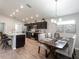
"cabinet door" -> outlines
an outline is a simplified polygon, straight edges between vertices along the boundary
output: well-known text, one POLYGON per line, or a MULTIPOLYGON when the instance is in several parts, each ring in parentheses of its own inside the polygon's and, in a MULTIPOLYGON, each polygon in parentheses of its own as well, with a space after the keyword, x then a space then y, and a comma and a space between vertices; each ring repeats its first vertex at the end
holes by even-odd
POLYGON ((25 35, 17 35, 16 38, 16 48, 24 47, 25 43, 25 35))
POLYGON ((42 29, 47 29, 47 22, 42 22, 42 26, 41 24, 42 29))
POLYGON ((41 29, 41 22, 38 22, 37 25, 37 29, 41 29))
POLYGON ((4 28, 5 24, 4 23, 0 23, 0 32, 4 32, 4 28))

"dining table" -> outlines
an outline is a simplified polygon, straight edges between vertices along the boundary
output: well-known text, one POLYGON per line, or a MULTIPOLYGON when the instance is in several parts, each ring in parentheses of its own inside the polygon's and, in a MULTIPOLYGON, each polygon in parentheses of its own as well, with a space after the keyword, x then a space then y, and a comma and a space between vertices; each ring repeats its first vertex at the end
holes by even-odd
POLYGON ((51 53, 53 57, 53 59, 56 59, 56 52, 55 54, 56 49, 65 49, 63 48, 67 45, 68 41, 69 40, 63 39, 59 39, 51 38, 47 38, 44 40, 39 40, 40 43, 45 45, 49 50, 49 53, 47 55, 48 57, 51 53))

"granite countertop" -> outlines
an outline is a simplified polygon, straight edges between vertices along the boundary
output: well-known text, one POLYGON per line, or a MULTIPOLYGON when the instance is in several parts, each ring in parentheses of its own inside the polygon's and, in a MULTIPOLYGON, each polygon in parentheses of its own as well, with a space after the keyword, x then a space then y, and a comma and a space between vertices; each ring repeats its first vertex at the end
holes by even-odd
POLYGON ((25 33, 7 33, 7 35, 11 36, 16 35, 25 35, 25 33))

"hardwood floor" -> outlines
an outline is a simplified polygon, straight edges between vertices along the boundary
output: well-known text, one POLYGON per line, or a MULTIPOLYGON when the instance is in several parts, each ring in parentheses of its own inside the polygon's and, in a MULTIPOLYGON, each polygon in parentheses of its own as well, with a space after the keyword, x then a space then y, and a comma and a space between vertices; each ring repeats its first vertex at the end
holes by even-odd
MULTIPOLYGON (((0 48, 0 59, 46 59, 45 56, 45 52, 42 48, 41 51, 41 52, 42 53, 38 54, 38 46, 41 44, 36 41, 30 39, 26 39, 26 42, 25 47, 14 50, 10 49, 5 50, 5 49, 0 48)), ((78 58, 79 54, 78 52, 79 52, 78 50, 77 53, 77 57, 76 55, 75 59, 79 59, 79 56, 78 58)), ((47 59, 53 59, 50 55, 47 59)), ((61 57, 60 59, 62 59, 61 57)), ((66 59, 66 58, 65 57, 65 59, 66 59)))
POLYGON ((14 50, 9 49, 5 50, 0 48, 0 59, 46 59, 44 55, 45 55, 44 52, 43 48, 41 51, 42 51, 39 55, 38 52, 38 47, 40 44, 33 40, 27 39, 26 38, 26 42, 25 47, 14 50))

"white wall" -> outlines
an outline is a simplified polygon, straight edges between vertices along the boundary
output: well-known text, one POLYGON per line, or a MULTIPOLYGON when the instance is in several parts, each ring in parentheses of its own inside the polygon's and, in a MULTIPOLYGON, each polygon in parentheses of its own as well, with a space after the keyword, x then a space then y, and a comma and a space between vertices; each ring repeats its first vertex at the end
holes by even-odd
POLYGON ((0 23, 5 23, 4 31, 5 33, 14 32, 15 30, 15 24, 23 24, 23 22, 15 20, 16 19, 9 18, 5 16, 1 16, 0 14, 0 23))
MULTIPOLYGON (((79 50, 79 13, 75 13, 77 14, 66 15, 61 17, 63 21, 64 20, 76 20, 76 32, 77 36, 75 48, 78 48, 79 50)), ((55 27, 58 25, 51 23, 51 19, 46 19, 46 20, 48 23, 46 32, 49 33, 47 32, 54 34, 56 32, 57 28, 55 27)), ((73 36, 73 34, 68 34, 67 32, 67 37, 68 35, 70 36, 68 37, 73 36)), ((38 21, 41 21, 41 19, 38 19, 38 21)), ((35 22, 33 20, 30 22, 35 22)), ((66 34, 65 33, 65 35, 66 35, 66 34)))
POLYGON ((75 48, 79 49, 79 13, 77 13, 75 14, 69 15, 61 17, 63 21, 64 20, 76 20, 76 32, 77 36, 75 48))
POLYGON ((56 31, 56 27, 57 25, 56 24, 51 22, 51 19, 47 19, 46 22, 47 20, 47 34, 48 32, 54 34, 56 31))
MULTIPOLYGON (((73 14, 60 17, 63 19, 61 20, 76 20, 76 34, 78 34, 77 37, 75 48, 78 48, 79 50, 79 13, 75 13, 77 14, 73 14)), ((56 28, 57 29, 55 24, 51 23, 51 20, 50 19, 46 19, 46 20, 48 23, 47 27, 48 25, 48 27, 46 31, 47 31, 48 34, 48 32, 55 33, 56 32, 56 28)), ((33 19, 32 21, 28 21, 30 22, 34 22, 33 19)), ((38 19, 38 21, 41 21, 41 19, 38 19)))

